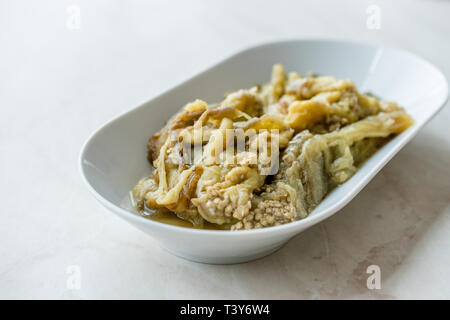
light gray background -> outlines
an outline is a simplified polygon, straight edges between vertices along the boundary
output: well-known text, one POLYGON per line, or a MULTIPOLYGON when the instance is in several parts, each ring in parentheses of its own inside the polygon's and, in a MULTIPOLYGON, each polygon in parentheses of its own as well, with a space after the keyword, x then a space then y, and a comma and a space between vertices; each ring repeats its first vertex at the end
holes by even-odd
POLYGON ((450 234, 450 112, 448 106, 420 132, 345 209, 326 221, 299 235, 277 253, 256 262, 230 266, 203 265, 182 260, 163 251, 150 238, 110 213, 93 199, 81 181, 77 166, 77 158, 82 144, 91 132, 107 120, 145 101, 240 49, 265 41, 302 37, 338 38, 362 41, 407 49, 430 60, 448 76, 450 72, 450 1, 221 1, 32 1, 0 0, 0 11, 0 298, 300 298, 450 298, 450 234), (382 275, 382 290, 366 289, 366 268, 372 264, 380 265, 382 275), (381 30, 368 30, 366 8, 373 3, 381 8, 381 30), (80 30, 70 30, 66 25, 69 5, 78 5, 81 13, 80 30), (74 265, 81 269, 81 288, 77 291, 67 286, 69 267, 74 265))

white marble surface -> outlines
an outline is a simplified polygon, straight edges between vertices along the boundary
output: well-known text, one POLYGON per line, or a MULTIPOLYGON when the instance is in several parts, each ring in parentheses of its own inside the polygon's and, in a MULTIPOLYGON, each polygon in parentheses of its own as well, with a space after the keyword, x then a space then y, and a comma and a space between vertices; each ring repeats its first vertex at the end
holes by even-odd
POLYGON ((24 1, 0 0, 0 192, 2 200, 0 230, 0 298, 61 298, 65 299, 114 298, 376 298, 450 298, 450 111, 448 106, 424 128, 418 136, 343 210, 331 218, 296 237, 288 245, 269 257, 246 264, 227 266, 201 265, 177 258, 160 249, 152 239, 111 214, 93 199, 82 183, 77 167, 77 156, 83 142, 92 131, 108 119, 146 100, 228 55, 252 44, 283 38, 320 37, 359 40, 408 49, 430 60, 450 76, 450 31, 450 1, 282 1, 176 1, 24 1), (366 9, 373 3, 381 8, 381 29, 369 30, 366 26, 366 9), (381 266, 381 290, 368 290, 366 268, 373 264, 381 266), (76 5, 81 9, 80 30, 71 30, 66 27, 68 5, 76 5), (81 289, 68 285, 68 266, 78 266, 81 273, 81 289))

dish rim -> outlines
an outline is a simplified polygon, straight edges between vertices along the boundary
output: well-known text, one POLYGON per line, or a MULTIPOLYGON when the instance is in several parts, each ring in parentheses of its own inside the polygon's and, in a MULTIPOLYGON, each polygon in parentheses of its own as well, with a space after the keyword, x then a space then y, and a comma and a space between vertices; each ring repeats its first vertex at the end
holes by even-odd
POLYGON ((351 201, 373 178, 416 134, 428 122, 444 107, 449 99, 449 88, 448 81, 443 72, 432 63, 418 55, 404 49, 379 45, 361 41, 321 38, 291 38, 274 41, 267 41, 248 46, 203 69, 199 72, 139 104, 119 114, 96 128, 87 138, 83 144, 78 159, 78 166, 82 179, 96 199, 107 208, 125 219, 130 219, 138 223, 142 223, 154 228, 160 228, 170 232, 182 232, 200 236, 206 236, 210 235, 230 237, 231 236, 252 234, 256 236, 266 233, 293 232, 299 229, 305 229, 324 220, 339 211, 351 201), (131 114, 144 107, 148 103, 161 97, 182 86, 188 82, 194 80, 220 65, 225 63, 237 56, 251 50, 258 49, 268 46, 294 42, 330 42, 363 47, 373 49, 391 50, 412 56, 437 71, 443 79, 445 86, 445 99, 429 119, 418 125, 414 125, 399 135, 400 139, 393 150, 385 155, 371 168, 367 177, 357 182, 355 186, 336 203, 312 215, 313 210, 307 217, 296 221, 276 226, 258 229, 232 231, 228 230, 210 230, 190 228, 167 224, 146 218, 116 205, 97 192, 89 182, 83 169, 83 159, 89 145, 95 136, 127 114, 131 114))

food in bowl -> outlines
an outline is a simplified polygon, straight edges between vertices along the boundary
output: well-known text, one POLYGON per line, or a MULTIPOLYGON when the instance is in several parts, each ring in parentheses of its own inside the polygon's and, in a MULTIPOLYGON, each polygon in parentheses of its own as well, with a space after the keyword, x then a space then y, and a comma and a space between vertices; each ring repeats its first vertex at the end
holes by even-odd
POLYGON ((247 230, 280 225, 305 218, 333 188, 347 181, 369 157, 394 136, 407 129, 413 123, 411 118, 397 103, 383 101, 371 95, 359 93, 352 80, 340 80, 330 76, 300 75, 294 72, 286 74, 283 65, 273 65, 271 81, 263 85, 228 93, 222 102, 212 105, 200 100, 189 103, 170 119, 164 127, 150 138, 147 145, 148 158, 154 169, 150 175, 138 182, 131 192, 136 209, 149 218, 170 223, 174 220, 184 221, 180 225, 228 230, 247 230))

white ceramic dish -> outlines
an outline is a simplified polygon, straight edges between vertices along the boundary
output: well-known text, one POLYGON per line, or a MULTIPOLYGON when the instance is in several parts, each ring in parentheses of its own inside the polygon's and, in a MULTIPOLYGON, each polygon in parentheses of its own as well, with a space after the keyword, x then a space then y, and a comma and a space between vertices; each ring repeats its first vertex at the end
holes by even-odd
POLYGON ((244 262, 264 256, 274 252, 294 236, 335 213, 348 203, 403 146, 414 137, 420 128, 436 114, 445 103, 448 96, 447 81, 441 72, 425 60, 405 51, 349 42, 322 40, 296 40, 265 44, 242 51, 144 104, 131 110, 108 122, 89 137, 82 149, 80 157, 81 173, 90 191, 104 206, 153 238, 169 251, 178 256, 198 262, 222 264, 244 262), (138 180, 150 172, 150 167, 146 159, 146 143, 148 138, 162 127, 167 119, 189 101, 200 98, 211 103, 220 101, 224 93, 231 90, 249 87, 269 80, 271 67, 275 63, 283 63, 287 71, 308 72, 353 79, 361 92, 368 91, 386 100, 396 101, 405 108, 415 121, 414 125, 391 141, 367 161, 350 180, 330 193, 316 209, 305 219, 292 223, 276 227, 247 231, 220 231, 200 230, 178 227, 160 223, 141 217, 129 206, 128 193, 138 180))

